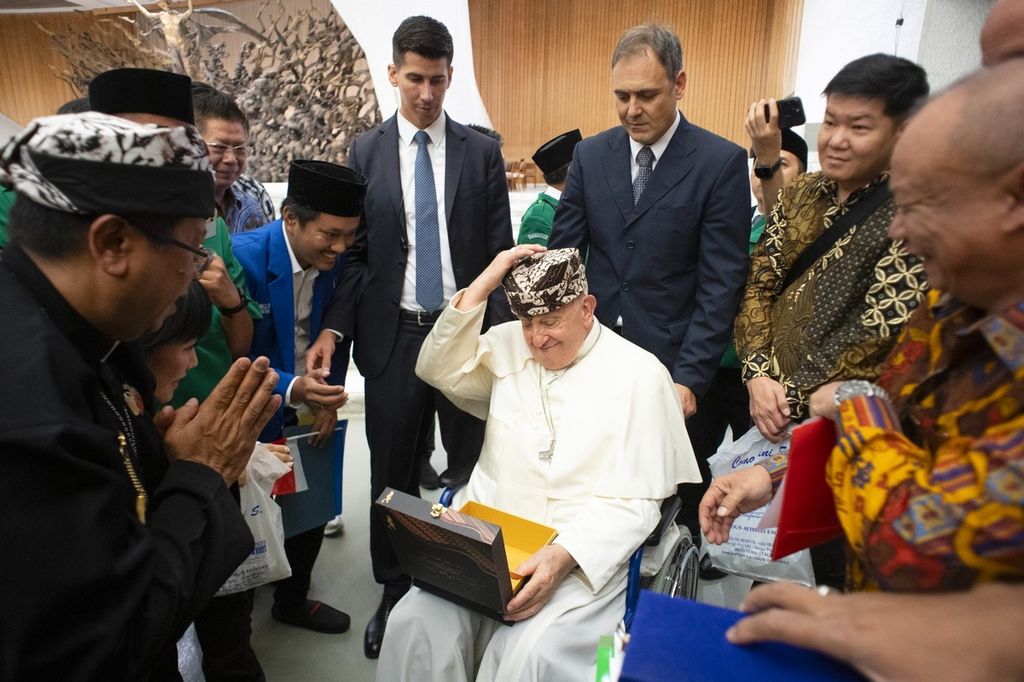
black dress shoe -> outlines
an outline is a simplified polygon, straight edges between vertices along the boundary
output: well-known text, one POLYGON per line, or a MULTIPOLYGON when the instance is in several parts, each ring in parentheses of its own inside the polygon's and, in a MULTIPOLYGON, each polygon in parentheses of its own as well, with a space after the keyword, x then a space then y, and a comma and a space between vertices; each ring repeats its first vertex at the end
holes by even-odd
POLYGON ((439 478, 438 474, 431 464, 429 458, 425 458, 420 462, 419 469, 419 486, 427 490, 436 490, 439 486, 439 478))
POLYGON ((703 580, 708 580, 708 581, 721 579, 728 574, 713 566, 709 555, 705 554, 700 560, 699 569, 699 577, 703 580))
POLYGON ((279 603, 275 603, 272 608, 272 617, 280 622, 324 633, 344 633, 350 628, 350 618, 347 614, 321 602, 307 599, 304 606, 295 606, 279 603))
POLYGON ((470 467, 463 471, 454 470, 449 468, 440 474, 439 479, 440 484, 447 488, 458 489, 463 487, 468 483, 473 467, 470 467))
POLYGON ((367 625, 364 637, 364 653, 367 658, 378 659, 387 621, 394 606, 404 594, 397 594, 385 590, 380 603, 375 613, 367 625))

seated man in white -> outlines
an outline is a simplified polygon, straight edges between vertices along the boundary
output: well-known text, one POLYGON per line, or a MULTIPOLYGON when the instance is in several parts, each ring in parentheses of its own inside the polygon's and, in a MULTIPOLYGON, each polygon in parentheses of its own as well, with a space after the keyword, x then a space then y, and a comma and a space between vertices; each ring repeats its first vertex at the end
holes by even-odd
POLYGON ((658 525, 661 501, 674 493, 678 483, 700 481, 678 397, 669 374, 654 356, 601 326, 593 315, 597 299, 588 293, 583 265, 576 249, 545 251, 537 245, 522 245, 501 253, 469 287, 454 296, 423 344, 415 372, 460 407, 487 422, 483 450, 467 486, 456 497, 456 509, 469 498, 558 529, 557 539, 512 570, 532 577, 506 607, 506 618, 516 624, 507 626, 413 587, 391 612, 377 669, 377 681, 401 680, 591 680, 599 636, 613 632, 624 611, 628 557, 658 525), (480 334, 488 294, 502 284, 518 322, 508 322, 480 334))

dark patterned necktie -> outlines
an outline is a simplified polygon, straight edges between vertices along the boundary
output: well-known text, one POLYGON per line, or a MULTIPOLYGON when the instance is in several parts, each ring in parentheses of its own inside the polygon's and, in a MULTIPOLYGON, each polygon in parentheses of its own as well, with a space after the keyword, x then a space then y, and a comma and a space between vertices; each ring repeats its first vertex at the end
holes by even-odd
POLYGON ((428 312, 439 310, 443 304, 443 290, 437 198, 433 169, 428 151, 429 135, 420 129, 413 138, 418 144, 414 175, 415 206, 416 220, 415 232, 416 278, 416 301, 428 312))
POLYGON ((643 192, 652 173, 652 168, 654 157, 652 150, 649 146, 643 146, 637 154, 638 171, 633 184, 633 200, 634 206, 638 203, 639 199, 643 192))

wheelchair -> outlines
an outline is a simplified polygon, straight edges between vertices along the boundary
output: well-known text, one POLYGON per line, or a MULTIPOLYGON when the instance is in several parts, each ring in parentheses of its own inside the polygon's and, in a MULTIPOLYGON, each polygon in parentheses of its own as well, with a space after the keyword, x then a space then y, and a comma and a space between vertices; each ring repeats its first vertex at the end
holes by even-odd
MULTIPOLYGON (((623 631, 628 632, 632 624, 641 589, 647 589, 676 598, 696 599, 699 565, 699 552, 687 527, 675 525, 675 519, 682 505, 681 499, 673 495, 662 502, 660 522, 641 546, 632 554, 629 562, 626 595, 626 607, 622 623, 623 631), (664 540, 667 544, 662 546, 664 540)), ((446 507, 450 506, 457 489, 445 488, 440 495, 439 503, 446 507)))

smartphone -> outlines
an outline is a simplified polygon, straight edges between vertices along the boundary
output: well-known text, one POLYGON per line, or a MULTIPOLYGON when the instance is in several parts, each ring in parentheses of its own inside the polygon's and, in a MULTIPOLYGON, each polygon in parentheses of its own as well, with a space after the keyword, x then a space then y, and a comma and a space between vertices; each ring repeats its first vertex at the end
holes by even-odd
MULTIPOLYGON (((790 128, 802 125, 806 122, 806 118, 801 99, 798 97, 794 96, 783 99, 777 101, 779 115, 778 128, 790 128)), ((766 120, 770 120, 770 108, 766 103, 765 108, 766 120)))

